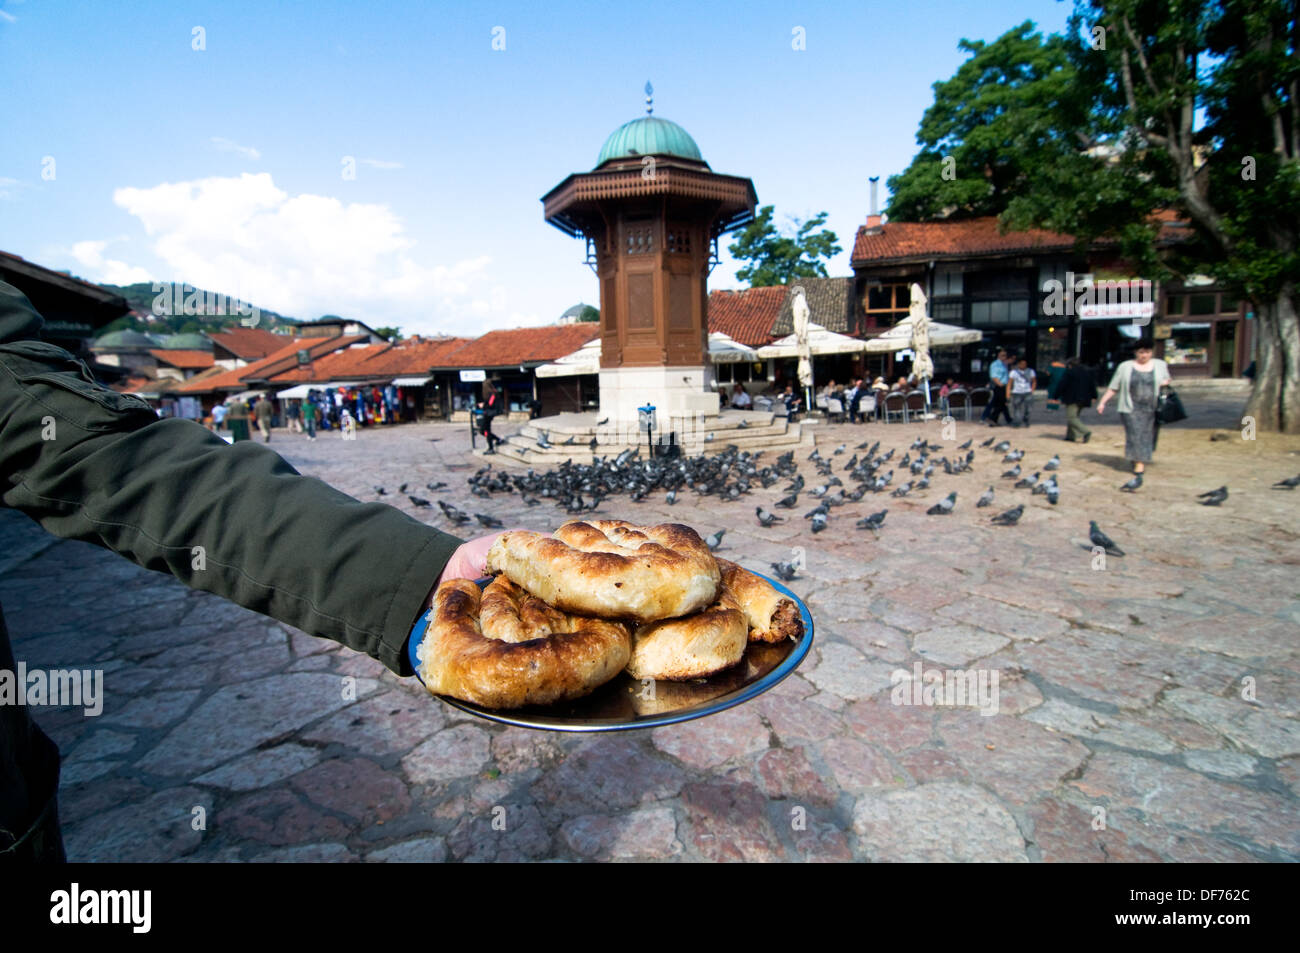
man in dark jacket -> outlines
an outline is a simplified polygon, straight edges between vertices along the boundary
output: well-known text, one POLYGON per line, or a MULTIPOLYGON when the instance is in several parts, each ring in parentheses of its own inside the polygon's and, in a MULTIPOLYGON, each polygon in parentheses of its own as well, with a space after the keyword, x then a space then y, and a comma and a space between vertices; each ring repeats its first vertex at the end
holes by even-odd
POLYGON ((1065 373, 1054 395, 1058 399, 1065 405, 1067 413, 1067 433, 1064 440, 1087 443, 1091 435, 1091 430, 1083 424, 1080 415, 1082 410, 1090 405, 1096 397, 1096 384, 1092 372, 1077 359, 1073 357, 1067 360, 1065 373))
MULTIPOLYGON (((209 591, 312 634, 333 639, 373 657, 399 675, 411 675, 404 644, 440 577, 480 575, 490 537, 465 544, 384 504, 359 502, 315 478, 301 476, 277 454, 250 441, 233 446, 192 421, 159 418, 144 400, 99 386, 84 364, 63 349, 38 339, 43 320, 21 292, 0 280, 0 498, 58 536, 89 541, 112 550, 145 567, 172 574, 193 588, 209 591), (203 568, 196 570, 192 552, 204 547, 203 568), (356 566, 377 567, 375 573, 356 573, 356 566)), ((56 805, 59 769, 58 747, 33 722, 25 705, 0 704, 0 860, 63 860, 56 805)), ((0 612, 0 670, 15 672, 15 660, 0 612)))

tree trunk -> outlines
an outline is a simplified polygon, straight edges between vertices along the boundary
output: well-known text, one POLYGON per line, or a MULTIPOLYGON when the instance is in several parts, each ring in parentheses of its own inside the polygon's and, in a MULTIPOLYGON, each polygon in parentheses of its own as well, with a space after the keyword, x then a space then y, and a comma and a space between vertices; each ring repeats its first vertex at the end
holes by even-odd
POLYGON ((1300 433, 1300 322, 1297 317, 1296 286, 1290 283, 1284 286, 1276 301, 1260 302, 1255 329, 1258 336, 1258 356, 1253 391, 1244 411, 1246 415, 1254 417, 1257 430, 1293 434, 1300 433))

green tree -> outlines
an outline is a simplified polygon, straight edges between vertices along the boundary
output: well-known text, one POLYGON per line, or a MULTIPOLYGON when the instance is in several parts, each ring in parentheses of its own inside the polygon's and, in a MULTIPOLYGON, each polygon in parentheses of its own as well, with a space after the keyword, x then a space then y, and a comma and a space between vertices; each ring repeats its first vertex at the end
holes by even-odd
POLYGON ((598 322, 600 319, 600 314, 598 309, 589 305, 584 305, 577 318, 578 322, 598 322))
POLYGON ((375 333, 389 341, 395 343, 402 340, 402 336, 400 327, 383 326, 374 329, 375 333))
POLYGON ((1123 254, 1154 278, 1209 274, 1251 305, 1258 348, 1256 379, 1244 413, 1254 418, 1258 429, 1300 434, 1300 330, 1296 297, 1300 274, 1300 66, 1296 4, 1287 0, 1181 0, 1174 6, 1153 0, 1078 0, 1068 37, 1080 95, 1086 95, 1111 155, 1078 154, 1031 177, 1033 188, 1010 200, 1004 221, 1015 228, 1036 225, 1073 233, 1083 242, 1105 234, 1121 238, 1123 254), (1156 254, 1157 224, 1150 213, 1166 208, 1192 224, 1193 236, 1168 254, 1156 254))
POLYGON ((921 149, 905 171, 886 180, 891 196, 887 211, 890 219, 904 221, 978 217, 1003 213, 1012 198, 1032 188, 1036 169, 1073 155, 1092 142, 1087 102, 1074 91, 1075 71, 1064 37, 1035 33, 1033 23, 1027 20, 990 43, 961 39, 959 49, 972 54, 949 80, 934 83, 934 103, 925 111, 916 136, 921 149))
POLYGON ((822 259, 834 256, 842 250, 834 233, 828 230, 814 231, 825 224, 828 214, 824 211, 807 220, 792 219, 794 236, 782 235, 772 223, 774 207, 769 205, 761 208, 756 218, 740 232, 728 249, 735 259, 751 263, 737 270, 737 277, 752 287, 782 285, 801 277, 827 277, 827 270, 822 259))

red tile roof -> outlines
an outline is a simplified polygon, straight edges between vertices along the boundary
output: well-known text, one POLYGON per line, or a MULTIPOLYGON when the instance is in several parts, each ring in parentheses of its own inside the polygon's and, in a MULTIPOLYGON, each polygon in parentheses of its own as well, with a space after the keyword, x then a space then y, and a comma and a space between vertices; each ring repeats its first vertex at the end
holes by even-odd
POLYGON ((440 356, 434 366, 445 368, 489 368, 550 361, 572 353, 588 342, 600 336, 600 324, 589 322, 581 322, 572 324, 492 331, 440 356))
POLYGON ((180 369, 195 369, 211 367, 214 363, 213 353, 204 350, 166 349, 153 349, 149 352, 160 362, 180 369))
POLYGON ((309 350, 315 364, 325 355, 355 343, 366 340, 366 334, 325 338, 291 338, 277 351, 258 361, 209 377, 199 375, 176 388, 177 393, 205 393, 220 389, 251 389, 245 382, 258 382, 273 379, 286 372, 297 368, 297 351, 309 350))
POLYGON ((258 328, 235 326, 216 332, 206 334, 210 339, 240 359, 250 361, 268 356, 284 346, 289 337, 258 328))
POLYGON ((780 313, 789 289, 785 285, 746 289, 738 291, 718 290, 710 292, 708 302, 708 331, 725 333, 741 344, 752 347, 762 346, 773 340, 771 331, 780 313))
POLYGON ((972 256, 1021 252, 1068 251, 1074 247, 1074 236, 1037 229, 1002 233, 995 215, 974 219, 918 223, 906 222, 890 222, 882 226, 877 234, 869 234, 865 226, 858 228, 851 260, 853 266, 900 260, 972 256))
POLYGON ((130 376, 125 379, 110 385, 111 389, 120 393, 136 393, 142 391, 156 391, 159 382, 152 378, 144 376, 130 376))
POLYGON ((425 373, 433 368, 444 364, 448 355, 469 344, 472 339, 457 337, 441 338, 403 341, 368 359, 364 366, 365 373, 378 375, 413 376, 425 373))

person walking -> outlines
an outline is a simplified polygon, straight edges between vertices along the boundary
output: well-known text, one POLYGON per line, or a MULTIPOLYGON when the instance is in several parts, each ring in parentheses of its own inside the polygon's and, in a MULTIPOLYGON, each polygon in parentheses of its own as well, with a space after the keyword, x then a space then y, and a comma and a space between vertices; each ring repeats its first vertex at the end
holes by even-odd
POLYGON ((1103 414, 1108 403, 1118 395, 1117 408, 1125 429, 1125 456, 1133 465, 1133 473, 1142 474, 1153 455, 1158 435, 1158 423, 1156 414, 1160 389, 1170 385, 1171 376, 1164 360, 1155 359, 1152 342, 1145 338, 1136 342, 1134 358, 1123 362, 1118 366, 1097 407, 1098 415, 1103 414))
POLYGON ((212 407, 211 417, 213 425, 212 428, 214 432, 219 432, 222 428, 228 412, 228 410, 224 403, 217 403, 212 407))
POLYGON ((1054 396, 1066 407, 1067 427, 1065 441, 1087 443, 1090 439, 1092 431, 1081 420, 1081 411, 1090 406, 1096 398, 1096 387, 1094 375, 1077 357, 1071 357, 1066 361, 1064 374, 1058 384, 1054 396))
POLYGON ((492 381, 485 381, 485 399, 478 405, 483 411, 483 432, 488 444, 485 454, 496 454, 495 446, 502 441, 492 432, 492 421, 500 412, 502 401, 500 393, 492 381))
POLYGON ((307 395, 302 405, 302 414, 308 440, 315 441, 316 433, 318 410, 314 390, 307 395))
POLYGON ((233 442, 245 441, 250 439, 250 416, 247 404, 241 399, 235 399, 232 403, 227 419, 233 442))
POLYGON ((271 428, 273 409, 269 395, 264 395, 258 401, 255 407, 255 415, 258 429, 264 437, 264 442, 269 443, 271 436, 271 428))
POLYGON ((302 433, 301 410, 300 401, 296 400, 286 400, 285 414, 288 424, 289 433, 302 433))
POLYGON ((1036 372, 1028 366, 1027 358, 1021 357, 1009 374, 1012 409, 1011 408, 1012 427, 1028 427, 1031 401, 1036 382, 1036 372))
POLYGON ((989 367, 989 386, 993 394, 981 417, 981 421, 988 421, 992 427, 999 426, 998 421, 999 416, 1006 416, 1007 423, 1011 423, 1011 417, 1007 407, 1009 388, 1009 357, 1006 350, 999 350, 996 358, 989 367))

